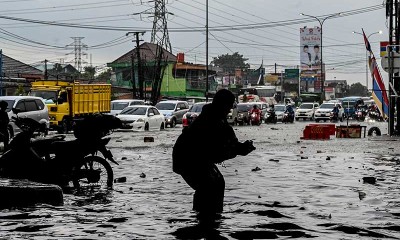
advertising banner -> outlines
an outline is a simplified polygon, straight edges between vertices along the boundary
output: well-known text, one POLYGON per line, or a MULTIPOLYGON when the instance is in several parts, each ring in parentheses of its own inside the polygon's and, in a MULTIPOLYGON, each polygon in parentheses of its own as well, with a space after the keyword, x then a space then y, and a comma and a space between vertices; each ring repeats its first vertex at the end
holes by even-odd
POLYGON ((300 63, 302 71, 319 71, 321 64, 321 30, 318 26, 314 28, 300 28, 300 63))

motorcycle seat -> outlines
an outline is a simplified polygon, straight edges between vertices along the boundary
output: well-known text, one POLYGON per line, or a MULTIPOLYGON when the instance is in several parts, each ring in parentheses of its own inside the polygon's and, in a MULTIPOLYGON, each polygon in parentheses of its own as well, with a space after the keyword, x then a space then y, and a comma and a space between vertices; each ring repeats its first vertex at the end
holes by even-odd
POLYGON ((79 146, 79 142, 75 139, 76 140, 64 141, 55 141, 51 143, 51 147, 56 153, 65 152, 69 152, 73 151, 79 146))

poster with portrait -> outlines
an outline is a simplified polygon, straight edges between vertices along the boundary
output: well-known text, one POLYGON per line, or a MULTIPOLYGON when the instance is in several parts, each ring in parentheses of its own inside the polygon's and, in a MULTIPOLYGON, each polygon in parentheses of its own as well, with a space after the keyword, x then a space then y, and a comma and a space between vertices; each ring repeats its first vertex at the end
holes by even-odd
POLYGON ((319 72, 321 68, 321 30, 319 27, 309 28, 300 28, 300 65, 302 71, 314 71, 315 74, 319 72))

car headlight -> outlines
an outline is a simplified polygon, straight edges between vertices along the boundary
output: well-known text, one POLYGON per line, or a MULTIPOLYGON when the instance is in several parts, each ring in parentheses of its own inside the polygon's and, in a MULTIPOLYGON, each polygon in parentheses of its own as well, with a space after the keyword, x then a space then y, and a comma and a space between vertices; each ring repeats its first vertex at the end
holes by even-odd
POLYGON ((144 122, 144 119, 139 119, 135 122, 144 122))

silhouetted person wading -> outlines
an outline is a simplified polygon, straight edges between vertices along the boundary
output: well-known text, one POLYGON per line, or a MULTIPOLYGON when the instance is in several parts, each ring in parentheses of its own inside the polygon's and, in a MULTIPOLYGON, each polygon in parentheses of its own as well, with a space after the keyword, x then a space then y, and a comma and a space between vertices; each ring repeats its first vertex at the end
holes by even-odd
POLYGON ((9 137, 8 127, 9 121, 8 113, 6 112, 8 105, 8 103, 4 101, 1 101, 0 104, 0 132, 2 135, 2 139, 4 143, 4 152, 8 149, 9 137))
POLYGON ((195 190, 193 205, 193 209, 201 215, 212 216, 223 211, 223 203, 225 184, 224 178, 215 164, 231 159, 239 155, 246 155, 255 149, 251 141, 239 142, 231 126, 227 123, 226 118, 235 101, 234 95, 228 90, 222 89, 217 92, 212 103, 204 106, 201 113, 191 125, 183 130, 182 134, 179 136, 173 149, 173 171, 181 175, 188 185, 195 190))

